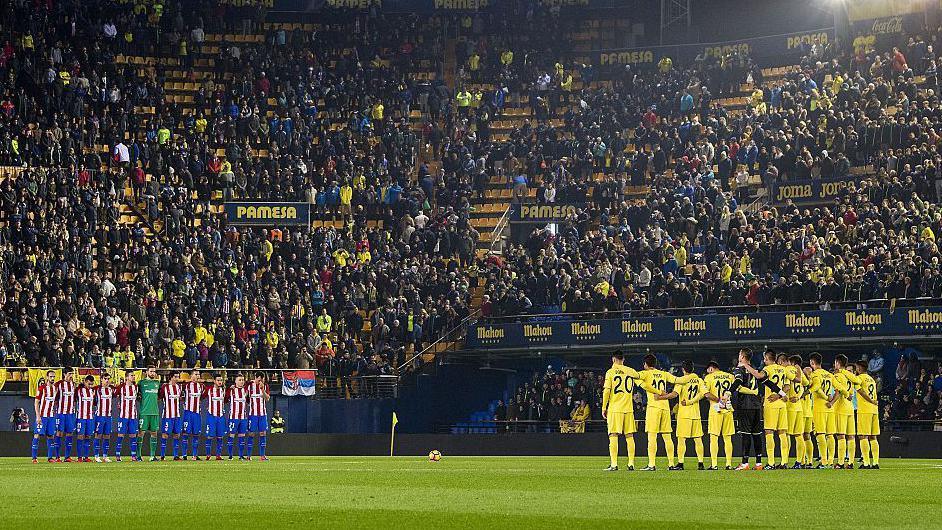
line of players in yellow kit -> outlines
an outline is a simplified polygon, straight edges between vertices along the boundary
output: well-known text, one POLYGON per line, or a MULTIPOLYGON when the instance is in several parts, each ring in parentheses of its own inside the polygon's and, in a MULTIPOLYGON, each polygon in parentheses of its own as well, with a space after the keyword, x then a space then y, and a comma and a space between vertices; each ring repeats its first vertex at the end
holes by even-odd
MULTIPOLYGON (((757 462, 756 469, 786 469, 792 444, 797 458, 792 468, 831 467, 852 469, 858 442, 863 463, 861 469, 879 469, 879 412, 875 381, 867 374, 865 362, 849 365, 845 355, 835 357, 833 372, 822 369, 820 354, 810 355, 810 366, 803 368, 801 356, 778 354, 768 349, 764 355, 764 365, 760 371, 750 366, 751 350, 744 349, 739 352, 739 364, 736 375, 721 370, 716 362, 710 362, 702 379, 694 372, 690 360, 682 364, 683 375, 679 377, 658 369, 657 357, 646 355, 640 371, 625 366, 623 352, 612 353, 612 366, 606 373, 603 395, 602 415, 608 423, 610 464, 606 471, 618 470, 618 436, 625 436, 628 452, 628 470, 634 470, 635 451, 634 434, 637 429, 633 406, 633 387, 638 386, 648 394, 644 422, 647 434, 648 464, 642 471, 654 471, 660 433, 671 470, 682 470, 688 440, 694 440, 699 469, 704 469, 703 429, 699 401, 705 398, 710 401, 708 420, 710 443, 711 470, 718 469, 719 438, 723 438, 726 469, 732 469, 732 436, 735 430, 732 396, 734 392, 759 395, 760 380, 765 391, 762 399, 763 423, 769 466, 757 462), (671 434, 671 400, 676 400, 676 450, 671 434), (813 467, 813 432, 819 449, 820 462, 813 467), (775 463, 776 436, 779 442, 779 464, 775 463), (853 400, 857 396, 856 419, 853 400)), ((747 456, 737 470, 750 469, 747 456)))

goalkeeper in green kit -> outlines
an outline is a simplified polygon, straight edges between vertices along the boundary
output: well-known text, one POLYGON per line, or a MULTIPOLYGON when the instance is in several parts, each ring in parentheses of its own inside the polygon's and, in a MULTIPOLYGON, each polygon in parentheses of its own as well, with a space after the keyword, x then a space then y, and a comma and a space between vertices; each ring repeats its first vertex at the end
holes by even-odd
POLYGON ((157 461, 158 432, 160 428, 160 413, 158 401, 158 395, 161 382, 154 366, 148 366, 145 377, 138 383, 140 399, 139 415, 140 419, 138 434, 140 438, 141 453, 143 453, 143 439, 145 431, 150 432, 150 451, 151 461, 157 461))

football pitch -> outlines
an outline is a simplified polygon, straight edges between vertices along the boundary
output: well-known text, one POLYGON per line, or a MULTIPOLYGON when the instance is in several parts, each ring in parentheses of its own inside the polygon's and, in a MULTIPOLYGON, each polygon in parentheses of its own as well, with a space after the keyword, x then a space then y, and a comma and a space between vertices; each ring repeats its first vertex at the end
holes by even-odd
POLYGON ((260 527, 416 528, 593 527, 683 528, 687 527, 914 528, 940 527, 939 508, 942 503, 942 460, 883 460, 879 470, 695 471, 696 460, 687 458, 687 471, 668 472, 663 461, 656 472, 603 472, 608 457, 445 457, 437 464, 424 457, 274 457, 270 462, 128 462, 104 464, 31 464, 27 458, 0 458, 0 481, 5 508, 0 519, 1 528, 152 527, 162 522, 173 527, 195 528, 260 527))

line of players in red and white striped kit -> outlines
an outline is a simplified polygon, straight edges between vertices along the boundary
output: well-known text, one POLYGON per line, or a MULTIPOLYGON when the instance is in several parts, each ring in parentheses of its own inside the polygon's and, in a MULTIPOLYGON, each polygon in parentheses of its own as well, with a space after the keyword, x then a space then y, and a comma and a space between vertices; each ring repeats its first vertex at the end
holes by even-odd
MULTIPOLYGON (((36 464, 40 437, 45 437, 48 462, 110 462, 112 434, 116 434, 115 461, 120 461, 124 439, 129 438, 131 461, 142 461, 137 442, 143 439, 145 418, 138 413, 143 397, 133 372, 128 372, 120 383, 112 383, 109 373, 102 374, 98 385, 91 374, 78 384, 71 370, 66 371, 61 381, 55 381, 56 373, 50 369, 38 388, 34 404, 36 421, 32 443, 32 461, 36 464), (72 459, 73 442, 77 442, 75 459, 72 459), (113 407, 114 398, 118 400, 117 407, 113 407)), ((160 415, 161 460, 165 460, 168 441, 172 442, 172 460, 201 460, 198 450, 200 434, 204 436, 206 460, 223 460, 222 443, 226 441, 228 459, 233 459, 235 446, 239 460, 250 460, 257 439, 260 459, 265 461, 269 426, 267 408, 270 392, 262 373, 256 373, 247 386, 244 374, 237 375, 233 384, 226 388, 222 374, 216 374, 210 384, 201 380, 199 370, 192 370, 188 381, 181 383, 179 373, 173 372, 159 388, 158 399, 162 404, 160 415), (205 423, 200 409, 205 400, 206 406, 205 423)), ((148 375, 159 378, 151 368, 148 375)))

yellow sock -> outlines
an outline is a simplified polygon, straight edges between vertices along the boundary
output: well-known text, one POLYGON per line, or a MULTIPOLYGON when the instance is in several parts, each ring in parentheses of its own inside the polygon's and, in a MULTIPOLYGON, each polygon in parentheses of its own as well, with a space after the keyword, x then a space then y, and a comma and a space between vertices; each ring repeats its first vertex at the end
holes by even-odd
POLYGON ((860 451, 863 463, 866 466, 870 466, 870 442, 868 438, 865 437, 860 439, 860 451))
POLYGON ((879 465, 879 443, 877 438, 870 439, 871 456, 871 460, 873 465, 879 465))
POLYGON ((683 465, 686 451, 686 446, 687 438, 678 438, 677 443, 677 462, 683 465))
POLYGON ((849 463, 853 464, 856 459, 856 447, 857 449, 856 441, 856 437, 852 437, 848 439, 848 459, 849 463))
POLYGON ((804 439, 800 436, 795 437, 795 441, 796 463, 804 463, 805 447, 804 439))
POLYGON ((770 466, 775 464, 775 437, 773 433, 766 433, 765 436, 766 454, 768 459, 768 463, 770 466))
POLYGON ((618 439, 617 435, 610 435, 609 439, 609 443, 610 463, 611 467, 617 467, 618 455, 618 439))
POLYGON ((828 434, 827 439, 828 461, 827 465, 833 465, 835 461, 835 454, 836 440, 834 436, 828 434))
POLYGON ((633 467, 635 462, 635 440, 633 434, 628 434, 625 438, 627 447, 628 463, 629 467, 633 467))
POLYGON ((837 439, 837 450, 835 464, 839 465, 843 464, 846 458, 847 446, 847 442, 846 438, 842 437, 837 439))
POLYGON ((813 461, 814 449, 814 444, 809 434, 808 438, 804 439, 803 442, 805 446, 805 463, 810 465, 813 461))
POLYGON ((718 467, 718 454, 719 450, 718 446, 719 442, 719 435, 710 435, 710 449, 711 467, 718 467))
POLYGON ((694 440, 695 450, 697 457, 698 463, 702 464, 704 460, 704 446, 702 437, 695 437, 694 440))
POLYGON ((787 465, 790 454, 790 439, 788 434, 781 432, 779 435, 781 458, 780 462, 783 466, 787 465))
POLYGON ((823 465, 828 465, 827 452, 828 454, 828 437, 823 434, 817 434, 816 438, 820 460, 823 465))
POLYGON ((675 464, 674 460, 675 448, 674 443, 672 437, 670 433, 663 433, 662 436, 665 446, 669 464, 671 467, 675 464))
POLYGON ((656 458, 657 450, 657 433, 649 432, 648 435, 648 442, 647 446, 648 454, 648 467, 654 467, 656 458))
POLYGON ((724 452, 726 464, 727 467, 731 467, 733 462, 733 454, 732 435, 724 436, 724 452))

